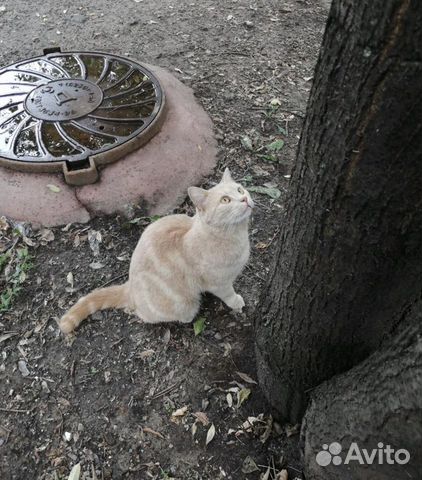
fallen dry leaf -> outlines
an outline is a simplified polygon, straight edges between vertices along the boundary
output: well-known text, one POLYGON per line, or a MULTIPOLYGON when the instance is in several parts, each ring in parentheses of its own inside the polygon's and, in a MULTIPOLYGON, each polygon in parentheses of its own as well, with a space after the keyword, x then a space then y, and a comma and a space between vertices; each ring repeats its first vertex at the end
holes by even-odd
POLYGON ((251 390, 247 388, 242 388, 238 393, 238 401, 237 406, 238 408, 242 405, 244 401, 248 399, 251 393, 251 390))
POLYGON ((279 472, 278 473, 275 479, 276 480, 288 480, 288 473, 286 469, 284 469, 279 472))
POLYGON ((72 271, 71 273, 70 271, 67 275, 66 279, 69 284, 71 287, 72 289, 74 285, 74 279, 72 271))
POLYGON ((58 193, 62 190, 59 187, 53 184, 47 184, 46 187, 51 191, 55 193, 58 193))
POLYGON ((1 230, 5 231, 9 229, 9 224, 5 216, 1 216, 0 219, 0 230, 1 230))
POLYGON ((81 471, 81 466, 79 462, 78 464, 74 465, 69 475, 68 480, 79 480, 81 471))
POLYGON ((172 416, 184 416, 186 413, 188 408, 189 407, 185 406, 178 409, 172 413, 172 416))
POLYGON ((287 425, 285 426, 285 430, 287 437, 289 437, 295 435, 299 433, 300 425, 301 424, 298 424, 294 425, 287 425))
POLYGON ((243 422, 241 426, 242 429, 247 432, 252 432, 252 427, 253 429, 254 424, 261 421, 260 418, 251 416, 249 416, 246 421, 243 422))
POLYGON ((139 358, 144 359, 145 359, 151 356, 155 353, 155 351, 151 349, 147 349, 149 350, 142 351, 138 356, 139 358))
POLYGON ((250 376, 245 373, 243 373, 238 371, 234 372, 243 380, 248 383, 255 384, 257 384, 257 382, 250 377, 250 376))
POLYGON ((205 426, 209 425, 209 420, 207 416, 204 412, 195 412, 193 415, 205 426))
POLYGON ((206 440, 205 446, 206 445, 207 445, 212 441, 214 437, 216 432, 214 424, 212 424, 209 429, 207 433, 206 440))
POLYGON ((165 437, 160 433, 150 428, 145 426, 146 427, 142 427, 142 430, 147 433, 149 433, 162 439, 165 439, 165 437))
POLYGON ((163 342, 166 346, 169 342, 171 337, 171 334, 170 329, 166 329, 166 330, 163 336, 163 342))
POLYGON ((242 472, 246 474, 252 473, 256 471, 259 471, 259 469, 256 463, 252 457, 251 456, 247 456, 244 460, 242 464, 242 472))
POLYGON ((102 236, 100 232, 94 230, 90 230, 88 233, 88 240, 89 244, 94 256, 100 255, 99 254, 100 243, 102 242, 102 236))
POLYGON ((103 268, 105 265, 103 263, 99 262, 91 262, 89 265, 89 267, 95 270, 103 268))
POLYGON ((260 480, 269 480, 270 473, 271 469, 269 466, 266 471, 260 478, 260 480))
POLYGON ((45 244, 50 242, 54 240, 55 238, 55 236, 52 230, 45 228, 43 228, 40 233, 40 240, 42 244, 45 244))
POLYGON ((22 235, 22 238, 25 244, 27 244, 27 245, 32 247, 36 245, 36 243, 31 239, 24 235, 22 235))
POLYGON ((266 426, 264 431, 260 437, 260 441, 264 444, 266 443, 271 433, 273 424, 273 417, 270 415, 267 420, 266 426))
POLYGON ((0 343, 7 340, 12 337, 18 335, 18 332, 11 332, 4 334, 0 336, 0 343))
POLYGON ((231 344, 227 342, 224 342, 220 345, 222 345, 224 349, 223 357, 226 357, 230 354, 232 349, 232 345, 231 344))
POLYGON ((186 415, 188 408, 188 406, 185 406, 178 409, 171 414, 171 416, 170 420, 175 423, 180 423, 181 419, 186 415))

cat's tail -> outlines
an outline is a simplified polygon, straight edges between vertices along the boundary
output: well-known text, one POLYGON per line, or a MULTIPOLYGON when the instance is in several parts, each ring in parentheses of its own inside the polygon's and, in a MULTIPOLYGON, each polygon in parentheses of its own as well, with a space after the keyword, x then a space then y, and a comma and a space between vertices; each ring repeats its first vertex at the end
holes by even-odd
POLYGON ((62 332, 66 334, 71 332, 78 327, 85 318, 99 310, 111 308, 124 308, 129 306, 128 283, 95 290, 86 296, 79 299, 77 303, 57 322, 62 332))

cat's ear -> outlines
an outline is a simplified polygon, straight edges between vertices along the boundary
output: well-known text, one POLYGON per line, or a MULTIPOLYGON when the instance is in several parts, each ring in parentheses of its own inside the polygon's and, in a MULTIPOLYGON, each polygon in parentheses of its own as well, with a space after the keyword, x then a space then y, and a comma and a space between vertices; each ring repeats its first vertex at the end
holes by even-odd
POLYGON ((232 182, 234 182, 233 181, 229 168, 226 168, 223 174, 222 178, 221 183, 232 182))
POLYGON ((195 207, 201 210, 204 208, 205 201, 208 193, 206 190, 198 187, 189 187, 188 190, 188 194, 195 207))

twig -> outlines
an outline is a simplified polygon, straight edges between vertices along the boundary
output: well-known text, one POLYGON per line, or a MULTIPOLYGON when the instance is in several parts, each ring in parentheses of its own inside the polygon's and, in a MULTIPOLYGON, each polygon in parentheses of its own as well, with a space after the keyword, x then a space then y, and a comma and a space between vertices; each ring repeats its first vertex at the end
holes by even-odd
POLYGON ((115 281, 120 279, 128 275, 126 274, 128 273, 123 273, 111 279, 98 287, 96 288, 103 288, 107 286, 115 281))
POLYGON ((74 360, 71 365, 70 369, 70 373, 71 381, 74 386, 75 382, 75 375, 76 361, 74 360))
POLYGON ((165 440, 165 437, 160 433, 146 426, 142 427, 141 426, 142 431, 146 432, 165 440))
POLYGON ((31 409, 9 409, 1 407, 0 406, 0 411, 6 412, 17 413, 28 413, 32 411, 35 407, 34 407, 31 409))
POLYGON ((302 471, 296 468, 289 464, 286 466, 290 469, 294 470, 299 473, 300 473, 301 475, 302 471))
POLYGON ((274 456, 271 457, 272 469, 275 470, 273 471, 277 473, 275 466, 274 456))
POLYGON ((123 341, 124 337, 123 337, 119 339, 118 340, 111 344, 110 348, 112 348, 116 346, 123 341))
POLYGON ((280 232, 280 227, 277 227, 277 228, 274 234, 268 243, 266 248, 267 248, 272 244, 274 240, 280 232))
POLYGON ((92 480, 98 480, 94 466, 93 462, 92 464, 91 462, 91 472, 92 480))
POLYGON ((6 437, 4 441, 3 445, 6 445, 8 441, 12 430, 7 429, 6 427, 0 426, 0 429, 5 431, 6 433, 6 437))
POLYGON ((251 266, 247 265, 246 264, 245 269, 246 269, 251 271, 254 276, 255 276, 263 282, 266 282, 267 280, 254 271, 254 270, 251 266))
POLYGON ((151 397, 150 396, 151 400, 154 400, 168 393, 180 385, 180 382, 177 382, 172 385, 164 389, 151 397))

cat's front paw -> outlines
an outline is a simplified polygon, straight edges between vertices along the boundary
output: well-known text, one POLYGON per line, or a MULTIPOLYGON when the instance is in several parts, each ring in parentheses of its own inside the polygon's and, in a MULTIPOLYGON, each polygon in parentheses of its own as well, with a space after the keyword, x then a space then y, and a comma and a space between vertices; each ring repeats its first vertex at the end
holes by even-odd
POLYGON ((245 305, 245 303, 242 296, 238 294, 236 294, 236 295, 229 305, 232 310, 237 313, 241 313, 243 308, 245 305))

